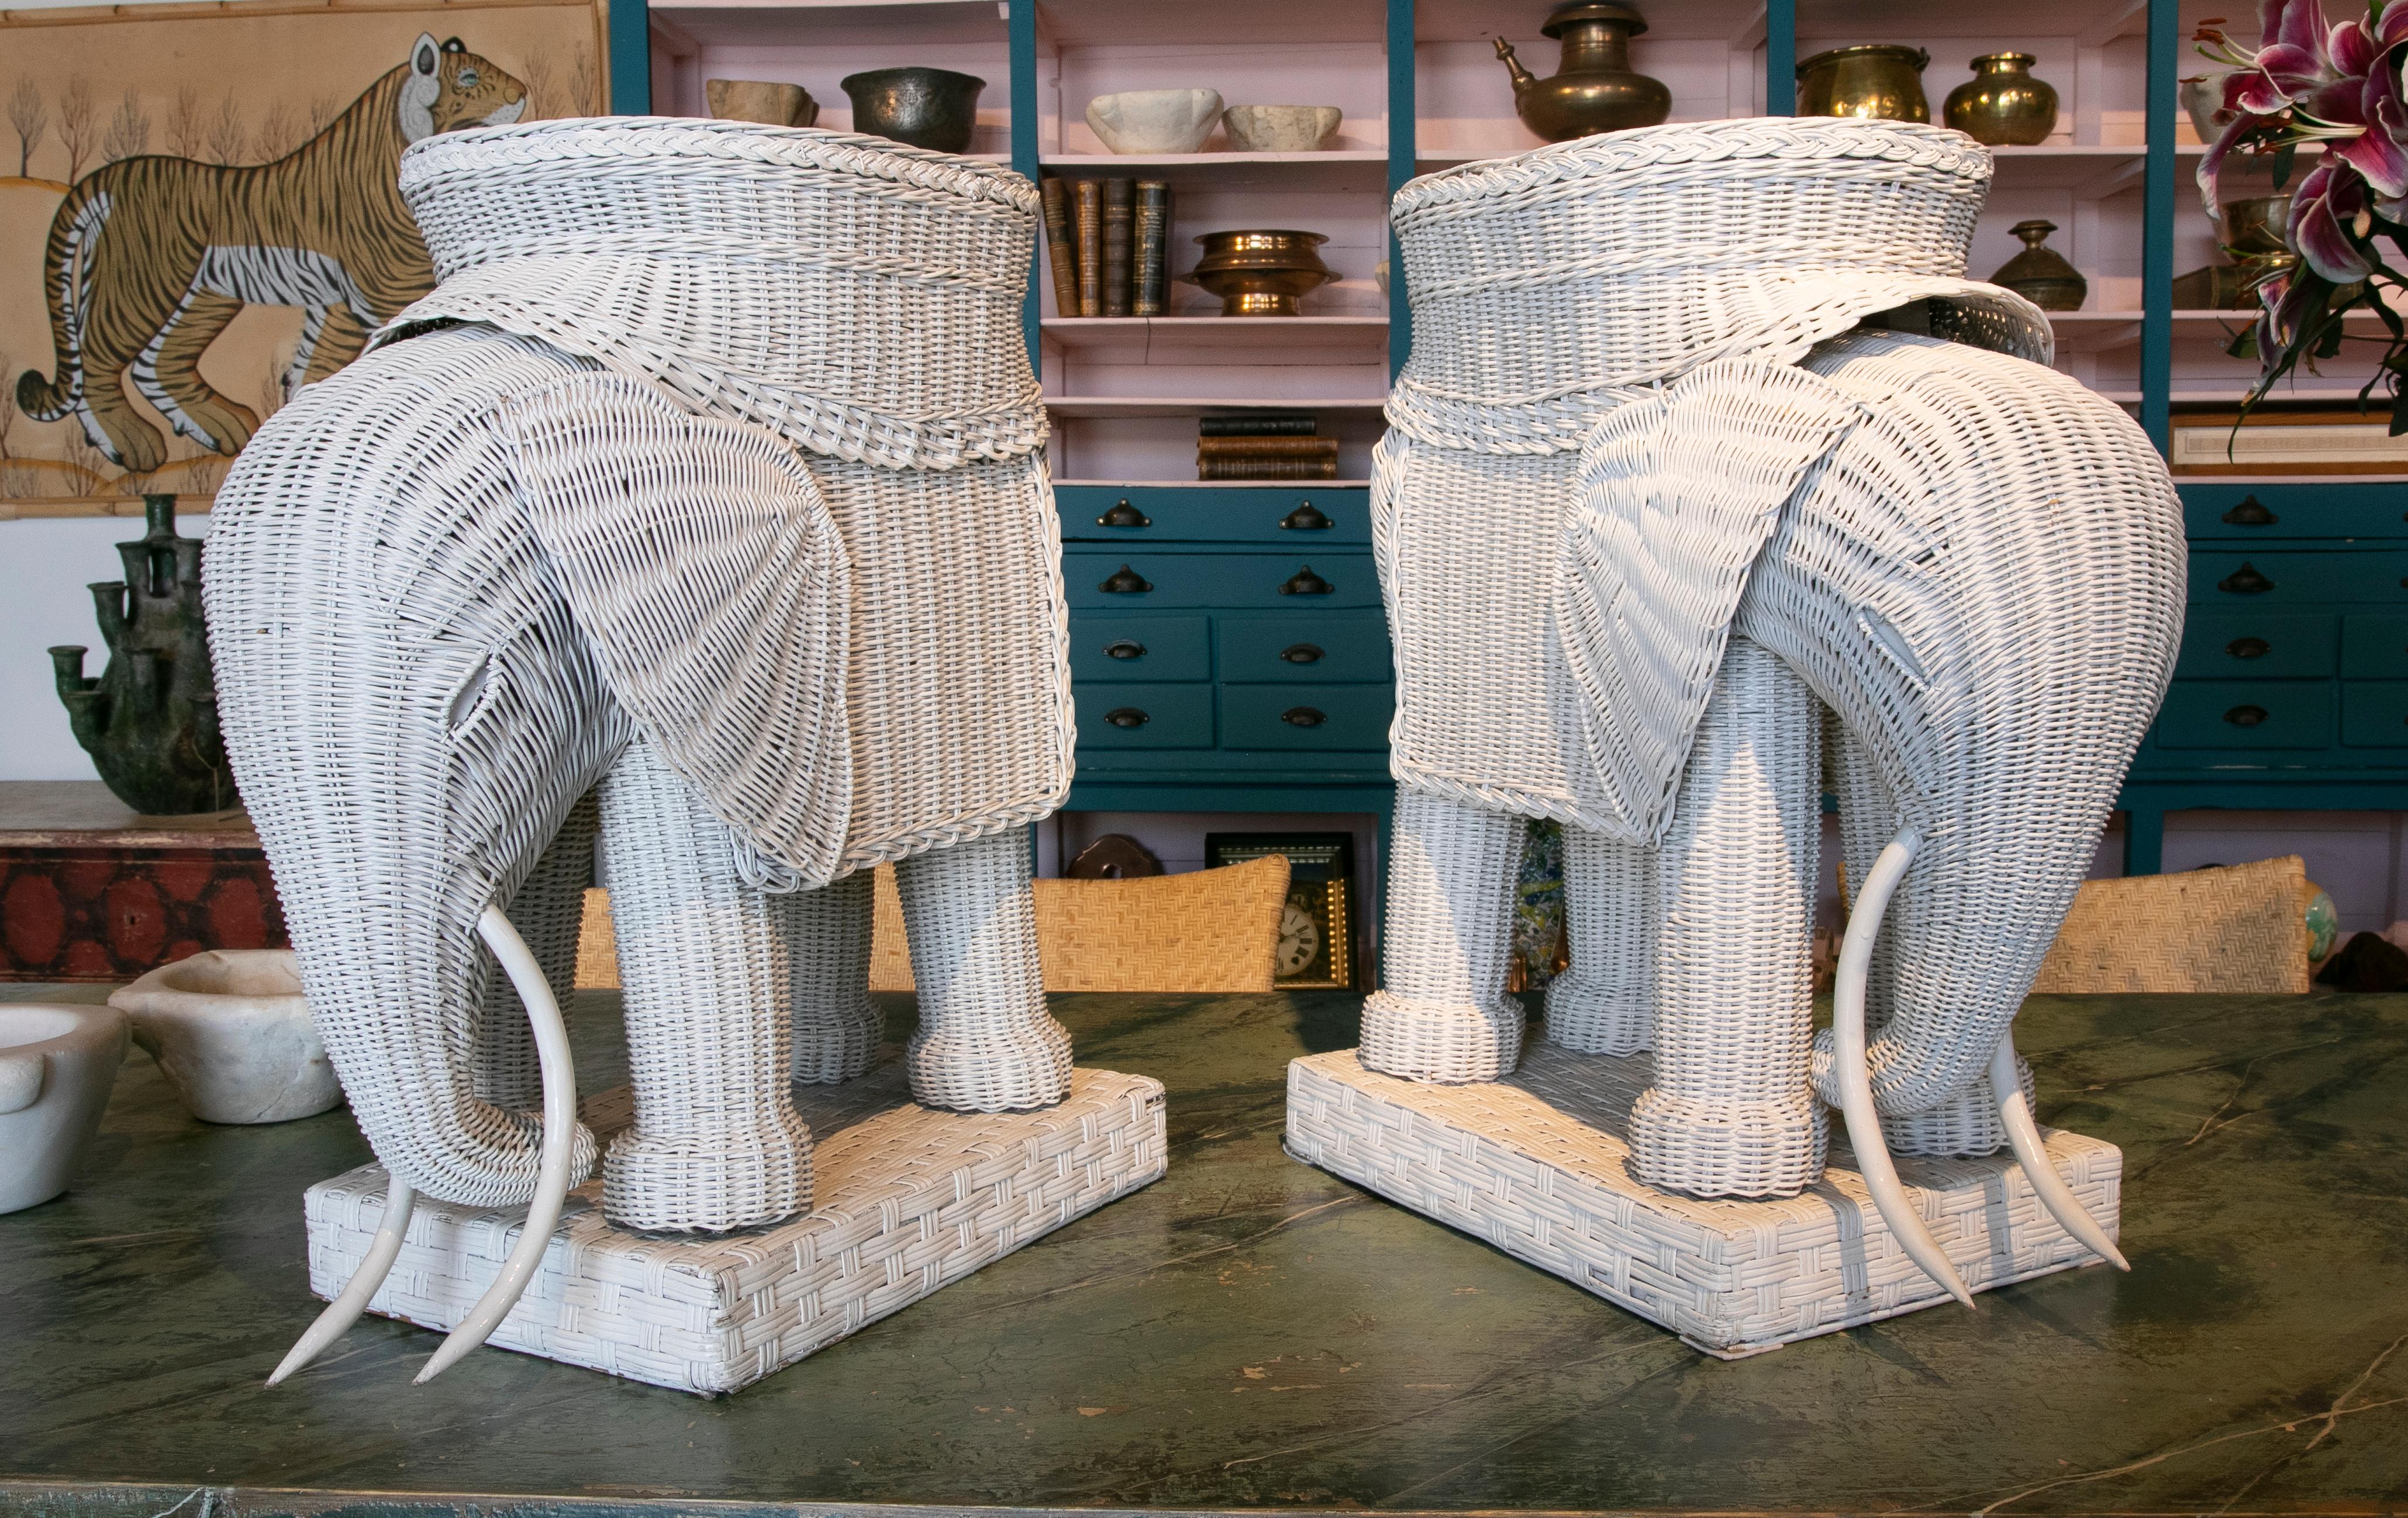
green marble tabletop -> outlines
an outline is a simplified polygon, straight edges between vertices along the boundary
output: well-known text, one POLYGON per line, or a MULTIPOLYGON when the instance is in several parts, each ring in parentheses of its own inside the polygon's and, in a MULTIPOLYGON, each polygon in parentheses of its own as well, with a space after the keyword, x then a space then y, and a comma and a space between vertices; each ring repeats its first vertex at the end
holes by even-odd
MULTIPOLYGON (((1977 1313, 1944 1306, 1729 1364, 1490 1248, 1285 1157, 1279 1145, 1286 1060, 1353 1043, 1356 1000, 1344 995, 1055 997, 1083 1064, 1157 1076, 1169 1089, 1168 1177, 734 1397, 711 1401, 489 1349, 423 1388, 408 1381, 437 1337, 373 1317, 283 1388, 261 1381, 319 1307, 305 1287, 301 1191, 367 1156, 346 1111, 267 1128, 210 1128, 187 1118, 141 1053, 129 1058, 87 1173, 67 1197, 0 1220, 0 1503, 37 1512, 225 1518, 236 1513, 608 1512, 664 1498, 683 1512, 710 1497, 817 1515, 861 1504, 930 1508, 1543 1510, 2366 1512, 2408 1506, 2408 996, 2035 998, 2017 1033, 2038 1073, 2042 1117, 2124 1146, 2126 1277, 2099 1267, 1982 1294, 1977 1313)), ((584 1090, 618 1078, 615 998, 590 993, 574 1012, 584 1090)), ((910 998, 893 997, 890 1033, 909 1027, 910 998)))

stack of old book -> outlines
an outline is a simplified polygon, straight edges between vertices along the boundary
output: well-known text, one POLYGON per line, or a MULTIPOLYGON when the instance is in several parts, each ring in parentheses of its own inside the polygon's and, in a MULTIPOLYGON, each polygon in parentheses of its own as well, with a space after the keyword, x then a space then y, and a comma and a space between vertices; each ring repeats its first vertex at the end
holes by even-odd
POLYGON ((1167 182, 1121 179, 1067 180, 1048 176, 1040 185, 1049 259, 1059 314, 1068 317, 1156 316, 1167 313, 1167 266, 1171 199, 1167 182))
POLYGON ((1310 412, 1258 411, 1236 414, 1207 415, 1200 418, 1197 449, 1197 478, 1201 480, 1336 480, 1339 442, 1318 437, 1316 418, 1310 412))

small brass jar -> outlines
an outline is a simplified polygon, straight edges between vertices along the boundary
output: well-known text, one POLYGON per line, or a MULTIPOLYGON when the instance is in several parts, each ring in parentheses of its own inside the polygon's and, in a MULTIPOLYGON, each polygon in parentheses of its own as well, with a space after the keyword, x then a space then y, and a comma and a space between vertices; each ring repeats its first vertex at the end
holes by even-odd
POLYGON ((1799 84, 1797 109, 1798 115, 1869 118, 1928 123, 1931 116, 1919 76, 1929 61, 1928 50, 1905 46, 1870 44, 1834 49, 1816 54, 1797 66, 1799 84))
POLYGON ((2086 280, 2071 263, 2044 243, 2048 236, 2057 230, 2056 224, 2045 220, 2036 219, 2016 223, 2010 231, 2026 244, 2025 249, 1995 272, 1988 281, 2018 294, 2044 311, 2071 311, 2080 309, 2087 294, 2086 280))
POLYGON ((1187 279, 1223 300, 1221 315, 1227 317, 1290 317, 1299 315, 1298 297, 1338 278, 1322 261, 1317 249, 1328 239, 1323 235, 1289 230, 1241 230, 1210 234, 1195 238, 1205 252, 1187 279))
POLYGON ((1952 90, 1943 107, 1943 122, 1986 145, 2034 145, 2043 142, 2056 129, 2059 98, 2054 87, 2032 77, 2029 70, 2036 60, 2032 54, 2009 51, 1978 56, 1970 62, 1975 77, 1952 90))

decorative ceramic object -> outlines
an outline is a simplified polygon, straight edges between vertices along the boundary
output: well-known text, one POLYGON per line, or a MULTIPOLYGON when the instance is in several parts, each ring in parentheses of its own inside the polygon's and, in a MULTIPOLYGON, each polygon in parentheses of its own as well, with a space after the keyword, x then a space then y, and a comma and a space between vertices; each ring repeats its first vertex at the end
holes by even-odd
POLYGON ((2214 143, 2235 114, 2224 106, 2224 79, 2221 76, 2206 75, 2181 79, 2178 87, 2179 98, 2200 141, 2209 144, 2214 143))
POLYGON ((977 102, 986 81, 975 76, 930 67, 900 67, 857 73, 841 79, 840 86, 852 101, 854 131, 937 151, 960 154, 969 149, 976 122, 977 102))
POLYGON ((342 1100, 339 1085, 313 1025, 291 950, 208 951, 150 972, 112 995, 108 1003, 131 1018, 133 1039, 151 1054, 187 1108, 201 1121, 230 1124, 273 1124, 327 1111, 342 1100))
POLYGON ((1241 230, 1216 233, 1196 237, 1205 252, 1188 279, 1222 300, 1224 317, 1273 317, 1299 315, 1298 297, 1339 277, 1325 265, 1316 250, 1328 239, 1323 235, 1289 230, 1241 230))
POLYGON ((1256 152, 1296 152, 1322 150, 1329 145, 1344 117, 1341 108, 1330 106, 1242 106, 1228 107, 1223 118, 1231 150, 1256 152))
POLYGON ((113 1008, 59 1004, 0 1005, 0 1214, 46 1202, 69 1188, 99 1124, 127 1043, 126 1019, 113 1008))
POLYGON ((2033 54, 2007 51, 1979 56, 1970 61, 1976 77, 1954 88, 1946 99, 1943 111, 1945 125, 1968 134, 1985 145, 2034 145, 2043 142, 2055 130, 2058 110, 2058 95, 2054 87, 2032 77, 2029 71, 2036 60, 2033 54))
POLYGON ((2302 914, 2309 938, 2307 955, 2312 965, 2326 959, 2332 953, 2338 934, 2337 909, 2330 895, 2312 881, 2304 881, 2301 888, 2302 914))
POLYGON ((125 579, 91 584, 95 614, 111 659, 100 678, 83 676, 86 646, 50 647, 57 693, 68 710, 72 731, 112 792, 136 811, 150 815, 179 815, 223 809, 237 802, 220 732, 211 662, 201 604, 202 540, 176 534, 172 494, 144 496, 147 531, 141 538, 118 544, 125 579))
POLYGON ((706 93, 711 117, 781 126, 808 127, 816 123, 820 105, 801 86, 781 82, 713 79, 706 81, 706 93))
POLYGON ((2010 231, 2026 244, 2025 249, 1994 273, 1990 281, 2024 296, 2044 311, 2073 311, 2081 308, 2087 293, 2086 279, 2066 259, 2044 244, 2048 236, 2057 229, 2055 223, 2036 218, 2017 223, 2010 231))
POLYGON ((1108 150, 1116 154, 1186 154, 1199 150, 1222 118, 1223 101, 1218 92, 1201 87, 1127 92, 1094 97, 1085 107, 1085 120, 1108 150))
POLYGON ((1826 116, 1870 118, 1926 123, 1931 119, 1920 75, 1928 63, 1928 50, 1907 46, 1870 44, 1830 50, 1813 56, 1797 66, 1799 85, 1796 111, 1800 117, 1826 116))
POLYGON ((1575 0, 1555 7, 1541 34, 1561 42, 1558 73, 1542 80, 1522 66, 1511 43, 1499 36, 1493 45, 1511 76, 1517 115, 1531 131, 1549 141, 1561 141, 1607 132, 1658 124, 1668 117, 1672 100, 1664 83, 1631 69, 1628 40, 1648 29, 1636 8, 1606 0, 1575 0))

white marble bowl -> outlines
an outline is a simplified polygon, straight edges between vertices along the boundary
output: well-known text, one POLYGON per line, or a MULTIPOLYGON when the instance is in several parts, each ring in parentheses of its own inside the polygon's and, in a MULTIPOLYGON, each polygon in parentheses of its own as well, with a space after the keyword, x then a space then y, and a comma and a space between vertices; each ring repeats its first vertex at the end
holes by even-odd
POLYGON ((1220 122, 1223 98, 1212 89, 1190 88, 1127 92, 1096 97, 1086 107, 1085 119, 1106 147, 1114 154, 1181 154, 1197 152, 1220 122))
POLYGON ((45 1203, 68 1189, 98 1128, 127 1045, 126 1017, 110 1007, 33 1003, 0 1006, 0 1214, 45 1203))
POLYGON ((1333 139, 1344 116, 1340 107, 1326 106, 1240 106, 1229 107, 1224 114, 1229 146, 1234 150, 1260 152, 1300 152, 1325 150, 1333 139))
POLYGON ((132 1018, 134 1039, 151 1054, 193 1115, 206 1122, 234 1124, 270 1124, 308 1117, 329 1110, 341 1101, 339 1085, 314 1029, 291 950, 209 951, 156 969, 112 995, 110 1003, 132 1018))

